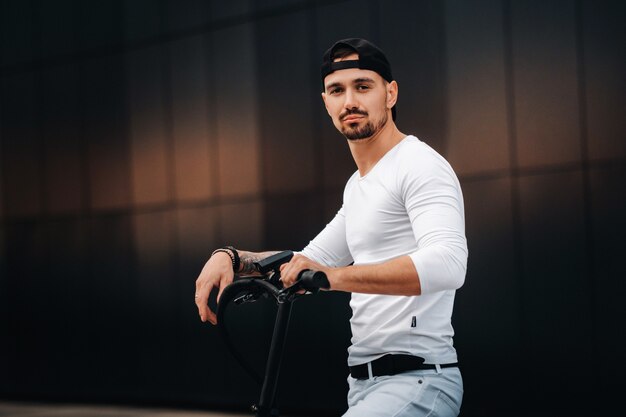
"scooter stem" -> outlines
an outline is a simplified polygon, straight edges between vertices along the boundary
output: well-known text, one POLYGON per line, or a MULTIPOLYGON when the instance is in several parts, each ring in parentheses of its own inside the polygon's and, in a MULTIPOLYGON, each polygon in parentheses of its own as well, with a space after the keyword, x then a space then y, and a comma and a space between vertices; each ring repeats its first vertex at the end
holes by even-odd
POLYGON ((289 299, 279 304, 267 363, 266 370, 256 417, 273 417, 278 416, 278 410, 274 409, 276 391, 280 369, 283 352, 286 340, 286 335, 290 317, 293 299, 289 299))

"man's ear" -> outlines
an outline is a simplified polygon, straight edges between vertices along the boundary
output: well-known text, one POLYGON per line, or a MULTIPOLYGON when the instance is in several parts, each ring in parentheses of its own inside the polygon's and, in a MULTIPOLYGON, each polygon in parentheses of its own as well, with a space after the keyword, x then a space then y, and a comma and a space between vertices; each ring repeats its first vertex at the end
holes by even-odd
POLYGON ((398 95, 398 86, 397 82, 394 80, 387 84, 387 107, 390 109, 394 107, 397 101, 398 95))

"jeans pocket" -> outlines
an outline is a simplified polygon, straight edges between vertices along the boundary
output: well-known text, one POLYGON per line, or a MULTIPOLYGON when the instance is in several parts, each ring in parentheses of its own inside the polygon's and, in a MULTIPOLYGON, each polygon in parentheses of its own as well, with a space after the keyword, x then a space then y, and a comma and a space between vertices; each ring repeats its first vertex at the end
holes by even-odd
POLYGON ((444 392, 439 390, 435 403, 433 410, 433 417, 457 417, 460 412, 460 404, 457 404, 456 401, 444 392))

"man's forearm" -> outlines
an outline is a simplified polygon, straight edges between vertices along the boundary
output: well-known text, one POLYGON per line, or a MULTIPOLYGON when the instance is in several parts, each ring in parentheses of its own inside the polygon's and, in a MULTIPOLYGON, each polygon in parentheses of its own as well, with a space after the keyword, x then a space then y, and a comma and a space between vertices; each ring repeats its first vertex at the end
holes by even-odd
POLYGON ((419 277, 411 258, 407 255, 381 264, 369 265, 361 265, 338 268, 331 272, 329 279, 331 285, 331 289, 343 291, 373 294, 402 295, 421 295, 421 289, 419 277))
POLYGON ((243 274, 258 274, 259 272, 255 266, 254 263, 262 260, 279 252, 279 251, 256 252, 252 252, 240 250, 237 250, 240 260, 240 264, 239 271, 236 273, 243 274))

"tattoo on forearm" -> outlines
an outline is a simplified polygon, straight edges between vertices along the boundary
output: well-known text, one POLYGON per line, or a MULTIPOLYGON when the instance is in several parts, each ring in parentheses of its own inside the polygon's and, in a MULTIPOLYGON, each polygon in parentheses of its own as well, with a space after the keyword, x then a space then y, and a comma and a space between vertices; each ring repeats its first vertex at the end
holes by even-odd
POLYGON ((240 265, 239 274, 254 274, 259 272, 255 266, 254 263, 280 252, 278 251, 270 251, 257 253, 238 250, 239 255, 240 259, 240 265))

